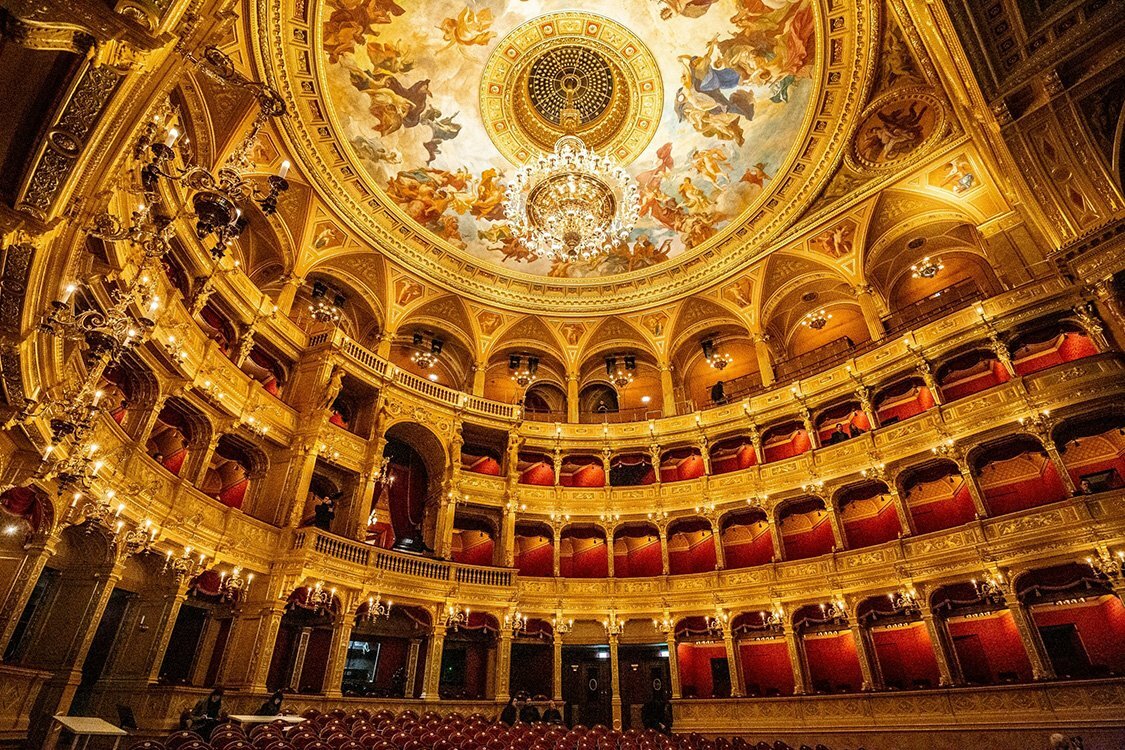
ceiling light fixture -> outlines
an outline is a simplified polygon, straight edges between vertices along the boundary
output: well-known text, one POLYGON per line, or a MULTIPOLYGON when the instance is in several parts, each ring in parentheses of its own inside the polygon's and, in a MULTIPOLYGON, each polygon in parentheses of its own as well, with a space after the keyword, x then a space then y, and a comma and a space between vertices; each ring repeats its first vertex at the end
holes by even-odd
POLYGON ((816 330, 820 330, 824 328, 829 320, 832 319, 832 314, 827 312, 825 308, 820 308, 819 310, 813 311, 806 314, 800 323, 804 326, 816 330))
POLYGON ((553 153, 542 155, 518 169, 506 189, 504 209, 514 237, 537 257, 557 262, 587 261, 605 254, 627 239, 639 216, 639 192, 633 179, 614 158, 597 154, 575 133, 581 122, 581 115, 574 105, 575 95, 583 85, 579 75, 570 72, 556 83, 567 100, 559 115, 559 123, 566 134, 556 141, 553 153))
POLYGON ((920 278, 931 279, 944 269, 944 266, 940 259, 932 259, 927 256, 917 263, 912 265, 910 269, 912 277, 916 279, 920 278))

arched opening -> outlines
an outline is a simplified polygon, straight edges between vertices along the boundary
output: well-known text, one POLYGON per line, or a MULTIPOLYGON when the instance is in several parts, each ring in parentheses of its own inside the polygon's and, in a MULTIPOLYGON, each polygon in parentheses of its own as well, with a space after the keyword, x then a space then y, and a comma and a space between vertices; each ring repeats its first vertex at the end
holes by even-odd
POLYGON ((268 346, 260 343, 255 343, 240 368, 243 372, 262 386, 266 392, 276 397, 281 397, 282 390, 288 379, 289 363, 284 362, 282 357, 268 346))
POLYGON ((835 549, 836 544, 829 516, 823 500, 817 497, 804 497, 787 503, 779 512, 779 527, 786 560, 804 559, 830 553, 835 549))
POLYGON ((847 615, 823 603, 818 605, 810 604, 800 608, 793 615, 794 629, 799 636, 808 671, 808 680, 813 692, 820 694, 847 693, 857 692, 863 688, 863 678, 856 643, 847 621, 847 615))
POLYGON ((166 402, 157 417, 146 446, 149 456, 171 473, 178 476, 183 469, 192 446, 197 446, 206 439, 206 431, 202 428, 205 424, 204 416, 181 399, 174 397, 166 402))
POLYGON ((879 388, 874 395, 873 404, 879 424, 885 426, 911 418, 935 406, 934 395, 921 377, 907 377, 879 388))
POLYGON ((489 521, 479 517, 459 514, 455 517, 453 534, 451 556, 454 562, 465 564, 486 566, 494 564, 495 540, 495 528, 489 521))
POLYGON ((199 485, 199 489, 229 507, 241 509, 250 496, 251 480, 262 476, 266 468, 265 456, 240 437, 229 434, 220 437, 203 480, 199 485))
POLYGON ((840 443, 863 434, 873 428, 869 419, 858 401, 847 401, 824 409, 818 413, 815 419, 815 425, 821 445, 830 445, 840 443))
POLYGON ((664 451, 661 456, 660 473, 660 481, 668 483, 696 479, 703 476, 705 472, 705 468, 701 453, 697 447, 685 446, 664 451))
POLYGON ((601 458, 594 455, 575 454, 564 457, 561 468, 559 479, 559 484, 564 487, 580 487, 593 488, 606 486, 606 479, 604 465, 601 458))
POLYGON ((1027 330, 1016 335, 1010 345, 1013 368, 1018 375, 1027 375, 1053 366, 1080 359, 1097 355, 1099 351, 1097 346, 1082 327, 1070 321, 1061 320, 1041 322, 1029 326, 1027 330))
POLYGON ((1125 414, 1117 410, 1107 413, 1103 412, 1065 420, 1054 429, 1053 438, 1074 485, 1084 494, 1125 487, 1125 414))
POLYGON ((1043 505, 1065 499, 1068 494, 1054 463, 1038 439, 1028 435, 1020 435, 987 445, 976 451, 971 461, 990 516, 997 516, 1043 505))
POLYGON ((970 488, 956 464, 950 461, 937 461, 909 468, 901 473, 899 478, 901 493, 917 533, 922 534, 940 531, 962 525, 975 519, 977 515, 970 488))
POLYGON ((940 617, 948 633, 963 680, 970 685, 988 685, 1032 681, 1031 665, 1012 616, 1000 596, 988 596, 972 581, 944 586, 935 591, 930 599, 935 616, 940 617))
POLYGON ((542 619, 528 618, 525 625, 513 639, 511 657, 509 687, 510 695, 525 694, 535 701, 544 701, 552 695, 553 651, 552 644, 554 633, 551 623, 542 619))
POLYGON ((555 482, 554 465, 552 457, 539 453, 521 451, 518 456, 518 464, 519 484, 539 486, 553 486, 555 482))
POLYGON ((976 349, 957 356, 938 367, 936 373, 936 379, 941 391, 943 401, 947 403, 966 397, 1009 381, 1011 377, 1006 368, 993 351, 986 349, 976 349))
POLYGON ((674 520, 668 527, 668 546, 669 568, 672 575, 701 573, 715 571, 717 562, 714 533, 711 523, 707 518, 687 518, 674 520))
POLYGON ((431 632, 429 612, 417 607, 390 606, 387 616, 371 616, 376 608, 388 604, 373 598, 361 604, 355 616, 355 625, 350 636, 342 687, 343 695, 382 698, 416 698, 421 692, 421 683, 417 678, 424 670, 425 651, 422 647, 431 632), (417 665, 413 674, 409 673, 412 650, 416 653, 417 665))
POLYGON ((447 632, 442 651, 442 659, 440 671, 439 694, 443 700, 480 700, 486 698, 490 688, 485 677, 491 673, 499 630, 499 624, 493 615, 482 612, 470 612, 466 623, 458 626, 447 632))
POLYGON ((517 522, 515 529, 515 545, 514 564, 520 576, 549 577, 554 575, 554 546, 552 529, 544 523, 530 522, 517 522))
POLYGON ((847 548, 852 549, 885 543, 896 539, 904 533, 889 488, 882 482, 872 481, 849 486, 839 492, 836 500, 847 548))
POLYGON ((223 577, 217 569, 207 569, 191 579, 187 598, 180 608, 159 672, 159 681, 165 684, 213 687, 217 683, 234 619, 237 601, 235 597, 226 598, 222 589, 223 577))
POLYGON ((749 468, 757 464, 757 457, 753 442, 748 436, 734 436, 717 441, 710 448, 711 471, 713 475, 724 474, 749 468))
POLYGON ((585 423, 593 423, 605 421, 610 414, 617 414, 620 409, 617 389, 606 383, 596 382, 584 387, 579 394, 579 421, 585 423))
POLYGON ((792 664, 780 621, 771 618, 770 614, 765 612, 748 612, 737 615, 731 622, 731 629, 737 645, 737 650, 746 682, 745 689, 747 697, 776 697, 794 694, 794 676, 792 664))
POLYGON ((1024 573, 1016 580, 1019 600, 1029 609, 1033 624, 1037 629, 1056 676, 1065 679, 1101 678, 1125 674, 1125 606, 1114 593, 1108 581, 1087 564, 1070 563, 1024 573))
POLYGON ((393 549, 416 553, 432 551, 436 524, 436 512, 446 467, 447 456, 440 440, 427 427, 411 422, 401 422, 393 425, 386 431, 387 445, 384 455, 390 459, 386 482, 389 516, 395 539, 393 549))
POLYGON ((802 423, 797 421, 791 421, 770 427, 762 432, 763 463, 770 463, 794 457, 810 451, 812 446, 809 434, 802 423))
POLYGON ((617 487, 640 486, 652 484, 656 481, 656 474, 652 464, 651 456, 646 453, 626 453, 612 456, 610 463, 610 485, 617 487))
POLYGON ((334 620, 341 615, 342 605, 334 589, 314 586, 305 586, 296 589, 289 595, 277 634, 267 679, 267 691, 286 689, 293 692, 317 694, 325 691, 326 668, 329 660, 334 620))
POLYGON ((568 421, 568 403, 565 391, 555 383, 538 382, 530 386, 524 394, 523 399, 524 413, 526 418, 536 421, 555 421, 564 422, 568 421))
MULTIPOLYGON (((54 522, 53 506, 42 492, 33 487, 18 486, 9 488, 0 493, 0 516, 3 520, 3 531, 5 536, 17 539, 25 538, 27 534, 45 531, 52 527, 54 522)), ((5 566, 0 565, 0 571, 5 566)))
POLYGON ((608 578, 608 550, 604 530, 595 526, 570 526, 563 530, 560 539, 559 562, 561 576, 567 578, 608 578))
POLYGON ((775 558, 775 551, 767 519, 764 511, 751 509, 744 511, 738 511, 727 515, 722 522, 721 540, 726 568, 733 569, 750 567, 771 563, 775 558))
POLYGON ((731 695, 732 678, 725 645, 703 616, 690 616, 682 619, 675 625, 675 635, 677 662, 683 698, 725 698, 731 695))
POLYGON ((614 577, 623 578, 660 576, 663 572, 663 560, 659 533, 654 525, 647 523, 622 524, 615 529, 613 537, 614 577))
POLYGON ((929 689, 940 684, 940 675, 930 636, 917 608, 896 607, 893 595, 870 597, 859 604, 856 611, 857 620, 867 633, 871 644, 871 650, 882 677, 883 687, 890 690, 929 689))

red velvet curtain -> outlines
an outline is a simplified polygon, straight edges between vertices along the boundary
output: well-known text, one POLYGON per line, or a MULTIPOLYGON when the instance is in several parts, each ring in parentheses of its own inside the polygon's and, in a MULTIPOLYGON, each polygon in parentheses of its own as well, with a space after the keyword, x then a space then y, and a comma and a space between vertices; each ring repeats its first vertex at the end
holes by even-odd
POLYGON ((1072 331, 1062 333, 1054 339, 1037 346, 1030 345, 1016 351, 1013 360, 1013 366, 1018 375, 1026 375, 1053 366, 1082 358, 1097 355, 1098 349, 1086 335, 1072 331))
POLYGON ((541 461, 533 464, 525 469, 520 475, 519 482, 521 484, 543 486, 554 486, 554 472, 553 467, 545 462, 541 461))
POLYGON ((997 360, 987 360, 987 364, 978 371, 972 367, 973 372, 966 371, 962 374, 955 372, 949 374, 941 385, 942 395, 947 403, 973 394, 1009 381, 1010 377, 1005 367, 997 360))
POLYGON ((686 698, 690 697, 709 698, 714 696, 711 663, 711 659, 726 659, 725 645, 719 644, 693 643, 677 643, 677 659, 680 677, 682 695, 686 698))
POLYGON ((988 480, 989 468, 1005 462, 996 462, 985 467, 981 473, 982 495, 991 515, 996 516, 1031 508, 1065 499, 1067 493, 1053 462, 1043 455, 1028 453, 1009 460, 1039 459, 1040 463, 1038 476, 1030 476, 1010 481, 993 483, 988 480))
POLYGON ((751 442, 746 442, 734 447, 729 448, 721 446, 716 447, 711 456, 712 473, 716 475, 742 470, 751 467, 756 464, 756 454, 751 442))
POLYGON ((661 576, 663 572, 663 562, 659 537, 655 538, 631 549, 627 547, 625 552, 614 555, 614 577, 620 578, 661 576))
POLYGON ((824 516, 817 525, 810 529, 794 533, 783 534, 784 551, 786 560, 795 560, 818 556, 831 552, 835 542, 830 522, 827 516, 824 516))
POLYGON ((735 543, 724 543, 724 552, 726 565, 728 569, 742 568, 771 563, 774 553, 772 538, 765 524, 761 524, 760 532, 754 527, 756 534, 751 541, 735 543))
POLYGON ((716 553, 714 545, 714 534, 707 532, 697 538, 695 534, 687 535, 688 540, 695 539, 688 547, 672 548, 672 541, 677 535, 673 535, 669 540, 669 566, 671 574, 689 574, 715 571, 716 567, 716 553))
POLYGON ((972 681, 976 674, 992 683, 1001 682, 1000 673, 1012 673, 1021 681, 1030 681, 1032 677, 1030 663, 1020 639, 1015 625, 1009 612, 1005 610, 990 616, 967 619, 953 619, 948 624, 949 633, 966 678, 972 681))
POLYGON ((797 429, 787 439, 769 442, 763 446, 763 454, 764 462, 768 463, 785 459, 808 452, 811 448, 811 443, 807 432, 803 429, 797 429))
POLYGON ((1099 601, 1063 607, 1052 606, 1047 608, 1037 607, 1033 609, 1033 618, 1038 628, 1071 623, 1077 630, 1082 644, 1092 665, 1103 665, 1116 673, 1125 673, 1125 606, 1116 596, 1105 596, 1099 601))
POLYGON ((953 493, 945 499, 909 505, 909 511, 914 522, 917 533, 921 534, 933 532, 955 527, 975 519, 976 511, 969 488, 963 479, 958 479, 953 493))

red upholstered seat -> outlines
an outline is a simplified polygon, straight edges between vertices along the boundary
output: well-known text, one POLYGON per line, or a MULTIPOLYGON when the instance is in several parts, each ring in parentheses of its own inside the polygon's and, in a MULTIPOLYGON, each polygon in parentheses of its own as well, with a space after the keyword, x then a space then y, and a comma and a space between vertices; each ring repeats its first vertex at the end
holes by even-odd
POLYGON ((191 742, 196 742, 202 744, 202 737, 196 733, 188 730, 180 730, 172 734, 165 740, 164 744, 167 750, 178 750, 191 742))

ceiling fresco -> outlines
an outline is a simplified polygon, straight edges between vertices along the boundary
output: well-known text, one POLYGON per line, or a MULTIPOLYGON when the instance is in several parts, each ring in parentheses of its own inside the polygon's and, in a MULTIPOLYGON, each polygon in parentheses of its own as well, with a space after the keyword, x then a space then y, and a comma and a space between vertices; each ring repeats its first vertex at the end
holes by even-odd
POLYGON ((811 0, 586 0, 578 12, 551 0, 478 0, 467 5, 438 0, 329 0, 321 13, 321 53, 333 118, 356 159, 399 210, 433 235, 475 257, 513 271, 560 278, 597 278, 649 268, 696 248, 753 213, 771 191, 801 135, 815 88, 815 20, 811 0), (585 105, 591 131, 605 135, 596 145, 625 163, 641 189, 642 215, 627 244, 589 262, 553 263, 531 256, 512 237, 503 218, 503 183, 517 162, 539 152, 550 137, 550 115, 559 108, 542 74, 568 65, 586 70, 592 84, 585 105), (525 65, 507 64, 522 55, 536 56, 540 48, 556 50, 525 65), (510 110, 490 109, 489 95, 506 99, 510 110), (482 100, 493 117, 482 116, 482 100), (653 65, 631 64, 643 58, 653 65))

